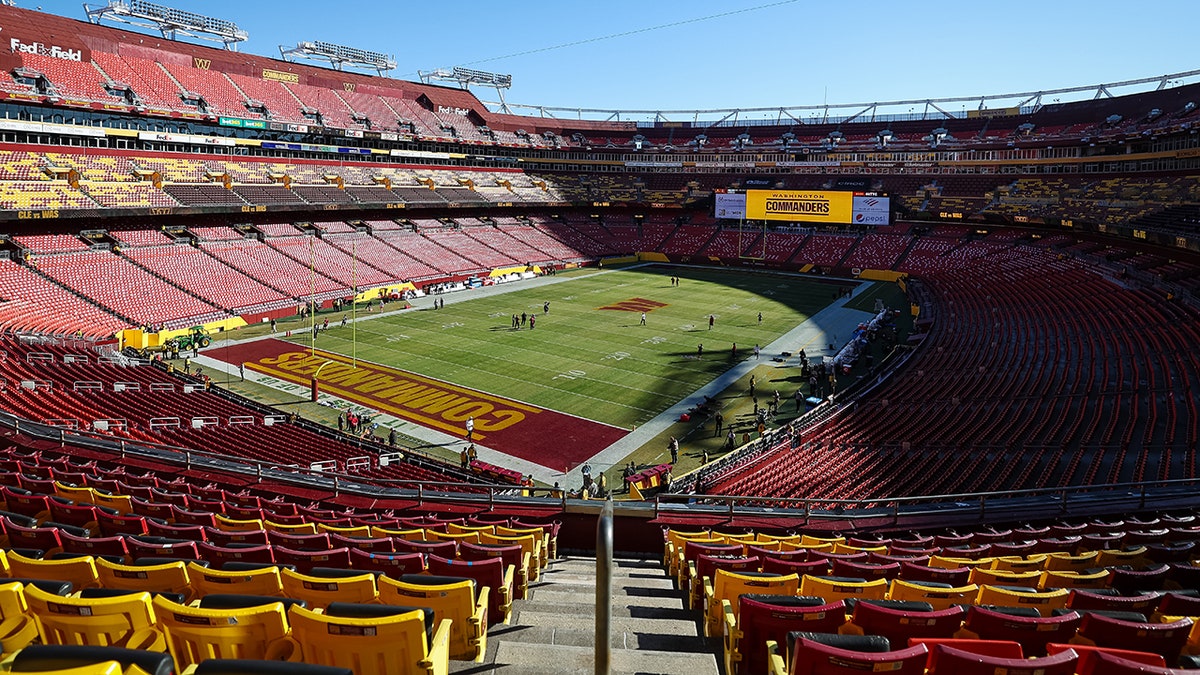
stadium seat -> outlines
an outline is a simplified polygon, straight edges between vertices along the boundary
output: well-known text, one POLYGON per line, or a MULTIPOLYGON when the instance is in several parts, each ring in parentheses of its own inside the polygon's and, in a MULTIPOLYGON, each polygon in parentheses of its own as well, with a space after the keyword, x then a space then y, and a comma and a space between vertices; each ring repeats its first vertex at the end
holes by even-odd
POLYGON ((935 567, 908 562, 902 562, 899 577, 904 580, 916 582, 931 582, 944 583, 954 587, 964 586, 969 584, 970 568, 964 567, 949 568, 935 567))
POLYGON ((272 565, 265 565, 257 569, 229 571, 209 569, 193 562, 187 565, 189 583, 193 591, 193 596, 198 598, 213 594, 236 593, 250 595, 283 597, 283 588, 279 568, 272 565))
POLYGON ((898 675, 923 675, 929 652, 923 643, 892 651, 873 652, 855 651, 827 645, 809 637, 796 637, 789 660, 790 670, 785 670, 778 656, 772 658, 772 675, 847 675, 864 672, 886 672, 898 675))
POLYGON ((101 586, 107 589, 121 589, 126 590, 183 594, 186 601, 191 601, 194 592, 191 586, 186 564, 181 561, 149 565, 126 565, 113 563, 99 557, 95 562, 101 586))
POLYGON ((149 594, 144 592, 106 598, 86 599, 49 594, 30 584, 24 589, 30 612, 34 617, 42 644, 63 645, 111 646, 162 652, 167 648, 162 635, 155 627, 156 621, 149 594))
POLYGON ((27 557, 15 552, 9 552, 7 558, 11 577, 60 580, 70 582, 76 590, 99 587, 99 578, 94 559, 90 556, 79 556, 61 559, 36 559, 27 557))
POLYGON ((425 556, 419 553, 402 553, 368 552, 357 549, 350 549, 350 565, 352 569, 377 572, 396 579, 403 574, 420 573, 425 570, 425 556))
POLYGON ((801 582, 799 591, 801 595, 821 597, 828 601, 856 599, 872 599, 881 600, 886 598, 889 585, 886 580, 880 579, 869 581, 858 578, 824 577, 806 575, 801 582))
POLYGON ((896 579, 891 582, 887 597, 892 600, 928 602, 934 610, 941 610, 957 605, 972 604, 979 593, 979 588, 972 584, 959 587, 950 587, 943 585, 934 586, 932 581, 928 585, 901 579, 896 579))
POLYGON ((1078 670, 1078 675, 1193 675, 1195 670, 1154 666, 1135 660, 1128 659, 1116 654, 1103 651, 1098 651, 1078 670))
POLYGON ((1159 654, 1169 663, 1174 663, 1181 653, 1192 629, 1193 621, 1189 618, 1184 618, 1168 623, 1157 623, 1125 621, 1095 613, 1087 613, 1083 617, 1075 636, 1062 642, 1148 652, 1159 654))
POLYGON ((514 599, 525 599, 528 592, 530 558, 531 554, 527 552, 519 545, 503 545, 462 543, 459 548, 459 556, 465 560, 484 560, 495 557, 500 557, 506 566, 514 566, 514 599))
POLYGON ((490 624, 508 624, 512 611, 514 566, 507 565, 498 557, 479 561, 451 560, 432 555, 428 559, 428 574, 452 578, 456 577, 474 579, 479 588, 488 588, 489 603, 487 617, 490 624))
MULTIPOLYGON (((333 602, 352 603, 360 604, 374 602, 378 594, 375 576, 371 573, 345 569, 346 575, 324 575, 315 570, 312 575, 303 574, 286 568, 281 571, 280 576, 284 596, 306 601, 312 609, 323 609, 333 602)), ((381 581, 386 578, 380 577, 381 581)))
MULTIPOLYGON (((720 569, 714 571, 711 585, 706 584, 704 588, 705 635, 712 637, 719 636, 724 619, 722 601, 727 599, 732 603, 742 594, 772 595, 795 595, 801 582, 797 575, 777 575, 753 572, 742 573, 720 569)), ((735 620, 739 606, 732 604, 735 620)))
POLYGON ((159 596, 154 599, 158 627, 165 635, 167 645, 179 668, 183 669, 208 659, 258 659, 279 658, 287 653, 281 647, 289 631, 284 605, 278 602, 240 609, 207 609, 178 604, 159 596))
POLYGON ((1080 673, 1087 672, 1091 666, 1090 662, 1100 653, 1104 653, 1158 668, 1166 668, 1166 663, 1161 655, 1148 652, 1134 651, 1087 645, 1051 643, 1047 645, 1047 654, 1052 655, 1070 649, 1075 651, 1079 656, 1079 661, 1076 667, 1076 672, 1080 673))
POLYGON ((912 638, 951 638, 960 628, 966 610, 960 606, 934 611, 925 603, 910 601, 884 601, 864 600, 856 603, 849 622, 839 631, 846 634, 879 635, 886 637, 891 645, 907 645, 912 638), (913 606, 904 610, 903 606, 913 606))
POLYGON ((690 580, 690 587, 685 587, 688 591, 689 608, 695 609, 699 607, 704 597, 704 587, 706 583, 711 584, 711 579, 716 569, 739 572, 759 572, 760 561, 757 556, 750 557, 700 554, 695 560, 689 561, 688 566, 691 571, 687 575, 690 580))
POLYGON ((188 671, 188 675, 355 675, 354 671, 348 668, 281 661, 234 659, 209 659, 188 671))
POLYGON ((448 618, 451 622, 450 658, 481 662, 485 653, 488 623, 489 587, 478 587, 473 579, 458 577, 445 577, 417 574, 403 576, 398 581, 385 577, 379 577, 379 601, 385 604, 405 606, 414 605, 433 608, 437 622, 448 618))
POLYGON ((929 659, 929 667, 927 675, 994 675, 999 672, 1008 675, 1074 675, 1078 657, 1075 651, 1067 650, 1051 655, 1029 659, 1013 659, 984 655, 958 649, 943 644, 935 647, 929 659))
MULTIPOLYGON (((1066 642, 1072 639, 1082 619, 1078 613, 1072 612, 1050 617, 1022 616, 977 606, 970 606, 962 627, 955 637, 969 639, 1002 640, 1019 642, 1026 656, 1041 656, 1046 654, 1046 645, 1052 642, 1066 642)), ((1037 610, 1028 610, 1031 614, 1037 610)))
POLYGON ((1043 592, 1037 592, 1033 589, 1022 589, 1015 587, 992 585, 985 585, 980 588, 975 604, 982 605, 991 605, 1005 607, 1032 607, 1038 609, 1042 616, 1049 616, 1054 610, 1065 607, 1069 596, 1069 591, 1062 589, 1043 592))
POLYGON ((735 598, 740 610, 735 613, 732 606, 734 601, 722 599, 722 611, 724 619, 725 664, 727 673, 761 673, 766 671, 768 661, 766 646, 768 640, 784 642, 788 632, 801 630, 809 632, 836 633, 846 621, 844 602, 823 603, 823 599, 800 596, 743 594, 735 598))
POLYGON ((287 659, 307 663, 348 668, 356 675, 389 675, 419 673, 426 675, 444 675, 449 672, 449 651, 451 620, 438 620, 431 637, 426 628, 425 612, 419 609, 367 606, 360 611, 344 610, 335 615, 316 612, 293 605, 288 611, 288 618, 296 648, 287 659))

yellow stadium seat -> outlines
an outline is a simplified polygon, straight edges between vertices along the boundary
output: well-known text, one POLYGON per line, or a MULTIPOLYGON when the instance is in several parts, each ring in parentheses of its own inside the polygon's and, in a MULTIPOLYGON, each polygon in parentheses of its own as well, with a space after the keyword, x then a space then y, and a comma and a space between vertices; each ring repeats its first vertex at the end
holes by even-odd
POLYGON ((324 608, 333 602, 356 603, 367 603, 374 602, 377 596, 376 577, 369 572, 343 577, 329 577, 306 575, 284 568, 281 572, 281 581, 285 597, 303 600, 313 609, 324 608))
POLYGON ((464 541, 477 544, 481 542, 481 535, 484 533, 476 532, 445 533, 434 530, 430 530, 425 533, 428 541, 449 541, 460 542, 464 541))
POLYGON ((330 525, 323 523, 316 523, 317 532, 325 532, 333 534, 337 534, 348 537, 371 537, 371 527, 366 525, 358 526, 341 527, 330 525))
POLYGON ((1065 607, 1069 596, 1069 590, 1061 589, 1051 591, 1026 593, 998 586, 984 585, 980 588, 975 604, 984 605, 994 605, 1008 607, 1031 607, 1038 610, 1043 617, 1051 616, 1053 610, 1065 607))
POLYGON ((313 535, 318 534, 318 529, 317 524, 311 522, 294 524, 278 523, 268 520, 263 521, 264 529, 269 532, 275 532, 283 534, 296 535, 313 535))
POLYGON ((100 583, 93 556, 86 556, 49 560, 29 558, 15 552, 8 552, 7 557, 11 576, 17 578, 47 579, 71 582, 75 591, 98 587, 100 583))
POLYGON ((708 539, 712 539, 710 530, 690 531, 683 531, 667 529, 664 532, 663 566, 667 568, 673 577, 676 572, 673 561, 675 549, 682 546, 680 542, 689 539, 701 540, 708 539))
POLYGON ((133 509, 132 496, 106 493, 96 489, 93 493, 94 504, 98 506, 113 509, 124 515, 133 513, 133 509))
POLYGON ((1143 546, 1127 550, 1103 550, 1098 553, 1096 564, 1097 567, 1110 567, 1124 565, 1132 566, 1136 568, 1145 565, 1147 561, 1146 558, 1147 549, 1143 546))
POLYGON ((186 601, 190 601, 194 593, 190 585, 188 571, 184 562, 178 561, 153 565, 139 566, 112 563, 102 558, 96 558, 95 563, 102 588, 108 588, 139 591, 178 593, 184 595, 186 601))
POLYGON ((1054 553, 1048 554, 1044 562, 1043 569, 1047 571, 1057 571, 1080 572, 1098 567, 1096 563, 1099 556, 1098 550, 1074 555, 1067 553, 1054 553))
POLYGON ((1038 590, 1059 589, 1100 589, 1107 588, 1109 573, 1105 568, 1092 572, 1056 571, 1044 571, 1038 581, 1038 590))
POLYGON ((55 481, 54 486, 56 495, 62 498, 78 504, 94 504, 95 492, 94 488, 77 486, 65 484, 60 481, 55 481))
POLYGON ((288 617, 296 650, 288 659, 308 663, 349 668, 357 675, 447 675, 449 668, 449 649, 451 621, 441 620, 437 622, 432 639, 427 640, 424 613, 417 609, 387 616, 375 616, 363 618, 336 616, 314 612, 297 606, 289 608, 288 617))
POLYGON ((42 644, 67 645, 110 646, 165 652, 166 644, 161 633, 155 628, 156 620, 149 593, 143 592, 113 597, 89 599, 51 595, 30 584, 25 589, 26 600, 36 623, 42 644))
POLYGON ((0 584, 0 653, 8 655, 32 643, 38 636, 36 624, 26 602, 23 586, 19 581, 0 584))
MULTIPOLYGON (((104 662, 74 667, 61 668, 47 671, 46 670, 36 671, 43 675, 125 675, 126 672, 121 663, 114 661, 106 661, 104 662)), ((139 669, 137 672, 139 675, 143 672, 139 669)), ((7 671, 10 672, 20 672, 18 671, 7 671)))
POLYGON ((993 558, 989 557, 981 558, 966 558, 935 555, 930 558, 929 565, 931 567, 946 569, 956 569, 964 567, 971 568, 983 567, 985 568, 990 567, 993 558))
POLYGON ((782 541, 780 551, 787 551, 802 550, 819 551, 833 553, 833 543, 819 544, 804 544, 794 541, 782 541))
POLYGON ((1024 572, 1011 572, 999 571, 981 567, 977 567, 972 569, 968 578, 970 582, 981 586, 985 584, 1030 587, 1036 587, 1042 573, 1036 569, 1024 572))
POLYGON ((1038 554, 1025 557, 1021 556, 1001 556, 993 559, 990 569, 998 571, 1017 572, 1042 571, 1047 556, 1043 554, 1038 554))
POLYGON ((283 588, 278 567, 268 566, 253 570, 239 571, 213 570, 189 561, 187 568, 192 595, 197 598, 212 594, 225 593, 283 597, 283 588))
POLYGON ((918 582, 907 581, 902 579, 893 579, 889 589, 888 599, 903 601, 915 601, 928 602, 936 610, 946 609, 953 605, 960 604, 972 604, 977 596, 980 588, 974 584, 959 587, 947 588, 925 586, 918 582))
POLYGON ((763 533, 759 533, 757 536, 756 541, 763 543, 778 542, 799 543, 803 535, 772 535, 763 533))
POLYGON ((164 634, 170 652, 181 670, 207 659, 276 659, 273 649, 283 650, 284 641, 290 635, 284 604, 277 602, 238 609, 208 609, 177 604, 158 596, 153 602, 158 620, 158 627, 164 634))
POLYGON ((376 526, 371 526, 370 531, 371 537, 392 537, 412 541, 425 541, 425 531, 423 528, 407 529, 393 529, 376 526))
POLYGON ((545 568, 548 563, 551 545, 549 535, 544 529, 538 528, 516 528, 497 525, 495 528, 495 535, 505 537, 514 537, 533 536, 539 543, 539 551, 540 553, 538 563, 541 568, 545 568))
POLYGON ((450 658, 482 662, 486 649, 488 619, 489 591, 487 587, 477 587, 474 580, 456 577, 444 577, 415 574, 405 574, 398 581, 387 577, 379 577, 379 601, 385 605, 429 607, 434 610, 436 621, 451 620, 449 650, 450 658))
POLYGON ((795 595, 800 586, 800 578, 797 574, 781 575, 762 573, 742 573, 721 569, 716 569, 711 581, 706 581, 703 588, 705 615, 705 635, 711 637, 720 636, 724 617, 722 601, 727 599, 733 605, 735 621, 737 617, 737 597, 744 594, 795 595))
POLYGON ((215 518, 217 529, 228 532, 235 532, 256 531, 264 529, 264 522, 260 519, 235 519, 229 518, 220 514, 216 514, 215 518))
POLYGON ((845 544, 845 537, 818 537, 806 534, 801 536, 800 545, 804 547, 809 547, 825 545, 827 544, 831 546, 840 543, 845 544))
POLYGON ((879 579, 868 581, 850 581, 842 580, 836 577, 824 577, 805 574, 800 583, 799 595, 822 597, 827 602, 831 602, 853 598, 862 599, 885 599, 887 594, 889 585, 887 580, 879 579))
POLYGON ((876 553, 887 554, 889 550, 887 546, 861 547, 851 546, 842 542, 835 542, 832 548, 832 552, 836 554, 853 554, 866 552, 867 553, 875 552, 876 553))
POLYGON ((447 524, 448 533, 485 532, 491 534, 496 534, 496 525, 464 525, 452 522, 447 524))

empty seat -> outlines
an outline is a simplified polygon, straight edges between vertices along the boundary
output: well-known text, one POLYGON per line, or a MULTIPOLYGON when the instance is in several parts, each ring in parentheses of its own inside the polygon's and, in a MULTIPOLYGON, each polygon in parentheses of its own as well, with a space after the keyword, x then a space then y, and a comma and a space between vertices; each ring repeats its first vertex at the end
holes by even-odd
POLYGON ((801 596, 744 594, 735 599, 740 608, 736 614, 732 607, 733 601, 727 599, 722 601, 724 620, 725 660, 727 673, 766 673, 768 663, 766 645, 768 639, 782 643, 790 631, 836 633, 847 620, 843 601, 824 603, 822 599, 801 596))
MULTIPOLYGON (((729 600, 732 604, 741 594, 779 595, 795 595, 801 583, 797 575, 777 575, 751 572, 741 573, 718 569, 714 573, 711 586, 706 584, 704 590, 705 624, 706 635, 715 637, 720 634, 724 613, 722 601, 729 600)), ((733 608, 735 618, 739 607, 734 603, 733 608)))
POLYGON ((188 563, 187 567, 189 578, 189 583, 193 590, 194 597, 201 597, 212 594, 232 593, 265 596, 283 596, 283 588, 279 568, 273 566, 265 565, 257 569, 245 570, 213 570, 194 563, 188 563))
POLYGON ((356 675, 390 675, 419 673, 427 675, 441 675, 449 671, 450 620, 438 620, 431 637, 427 632, 424 611, 407 607, 367 606, 360 612, 342 610, 336 615, 315 612, 296 605, 287 610, 296 651, 287 658, 295 661, 348 668, 356 675))
POLYGON ((1145 622, 1127 621, 1089 612, 1083 618, 1076 635, 1068 640, 1055 640, 1055 642, 1065 642, 1155 653, 1161 655, 1169 663, 1175 662, 1186 643, 1193 624, 1192 619, 1184 618, 1168 623, 1160 624, 1145 622))
POLYGON ((428 572, 432 575, 447 577, 463 577, 475 580, 480 588, 487 587, 489 602, 487 615, 489 624, 503 623, 508 625, 512 609, 514 568, 510 565, 506 566, 501 558, 494 558, 478 561, 452 560, 430 555, 428 561, 428 572))
POLYGON ((481 662, 486 649, 488 619, 489 589, 477 587, 473 579, 458 577, 445 577, 418 574, 402 576, 398 581, 385 577, 379 577, 379 601, 391 605, 415 605, 434 609, 436 621, 451 620, 450 651, 451 658, 481 662))
POLYGON ((791 654, 790 675, 850 675, 864 672, 886 672, 896 675, 923 675, 928 653, 927 648, 922 644, 891 651, 875 652, 861 652, 827 645, 810 638, 800 637, 795 640, 791 654))
POLYGON ((903 579, 894 579, 889 586, 888 598, 894 600, 927 602, 936 610, 945 609, 955 605, 966 604, 972 604, 979 593, 979 588, 973 584, 957 587, 950 587, 946 585, 934 585, 935 582, 920 583, 907 581, 903 579))
POLYGON ((76 590, 99 587, 99 579, 94 560, 91 556, 79 556, 70 558, 49 560, 29 558, 14 552, 8 552, 7 559, 12 577, 59 580, 70 582, 76 590))
POLYGON ((0 583, 0 655, 8 655, 30 644, 38 637, 37 626, 29 610, 25 597, 23 584, 19 582, 0 583))
POLYGON ((1007 607, 1034 607, 1044 616, 1050 615, 1054 610, 1065 607, 1069 596, 1069 591, 1063 589, 1038 592, 1033 589, 1021 589, 1002 586, 984 585, 980 589, 976 604, 983 605, 993 605, 1007 607))
POLYGON ((799 591, 803 595, 822 597, 828 601, 854 599, 875 599, 880 600, 885 599, 889 585, 886 580, 880 579, 869 581, 858 578, 824 577, 806 575, 802 580, 799 591))
POLYGON ((1046 644, 1053 642, 1068 642, 1074 635, 1082 619, 1078 613, 1072 612, 1050 617, 1020 616, 972 605, 968 610, 963 626, 955 636, 959 638, 1014 641, 1020 643, 1026 656, 1040 656, 1046 654, 1046 644))
POLYGON ((151 565, 127 565, 112 563, 102 558, 96 560, 96 566, 102 586, 107 589, 120 589, 138 591, 176 593, 184 595, 187 601, 195 594, 190 584, 186 563, 181 562, 173 562, 151 565))
MULTIPOLYGON (((332 602, 355 603, 359 604, 374 602, 377 596, 376 577, 371 573, 352 570, 346 570, 345 576, 322 575, 307 575, 284 568, 280 574, 284 596, 304 600, 313 608, 325 608, 332 602)), ((390 604, 406 604, 394 602, 390 604)))
POLYGON ((174 675, 176 666, 168 654, 145 650, 130 649, 108 646, 58 645, 32 645, 15 654, 5 665, 11 672, 42 673, 46 675, 122 675, 128 673, 142 675, 174 675))
POLYGON ((282 643, 289 633, 284 604, 277 602, 237 609, 212 609, 180 605, 159 596, 153 600, 159 628, 164 632, 168 648, 181 669, 208 659, 262 659, 276 657, 271 651, 273 647, 286 655, 282 643))
POLYGON ((878 635, 886 637, 891 645, 908 645, 910 638, 951 638, 960 628, 966 611, 961 605, 935 611, 923 608, 906 609, 900 608, 906 605, 919 606, 923 604, 918 602, 886 601, 901 607, 889 606, 877 601, 856 602, 850 622, 843 627, 842 632, 853 634, 878 635))
POLYGON ((1053 655, 1030 659, 1020 659, 1004 658, 970 652, 943 645, 937 645, 930 657, 928 675, 995 675, 1000 672, 1006 675, 1074 675, 1078 656, 1073 650, 1066 650, 1053 655))
POLYGON ((45 644, 64 645, 111 646, 162 651, 166 648, 163 637, 155 627, 156 621, 149 594, 144 592, 113 597, 86 599, 51 595, 30 584, 25 589, 28 606, 35 619, 40 639, 45 644))

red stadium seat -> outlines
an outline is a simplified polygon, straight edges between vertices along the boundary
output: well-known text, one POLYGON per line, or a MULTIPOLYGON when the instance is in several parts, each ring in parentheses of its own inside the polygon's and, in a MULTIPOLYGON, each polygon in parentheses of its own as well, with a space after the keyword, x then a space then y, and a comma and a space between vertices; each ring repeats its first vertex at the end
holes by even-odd
POLYGON ((928 675, 995 675, 1000 672, 1006 675, 1074 675, 1078 656, 1073 650, 1066 650, 1056 654, 1032 659, 1020 659, 1002 658, 961 650, 945 645, 937 645, 930 657, 928 675))

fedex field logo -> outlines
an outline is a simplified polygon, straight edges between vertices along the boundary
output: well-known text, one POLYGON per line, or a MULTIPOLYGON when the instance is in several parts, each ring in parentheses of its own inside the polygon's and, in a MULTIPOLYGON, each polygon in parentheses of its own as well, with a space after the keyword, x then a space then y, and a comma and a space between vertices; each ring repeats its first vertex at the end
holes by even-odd
POLYGON ((71 61, 82 62, 82 51, 74 49, 64 49, 56 45, 47 47, 44 43, 39 42, 27 43, 23 43, 17 38, 10 39, 10 48, 13 53, 23 53, 36 54, 71 61))
POLYGON ((599 307, 598 310, 610 310, 636 312, 649 312, 659 308, 667 306, 667 303, 658 302, 642 298, 635 298, 605 306, 599 307))

